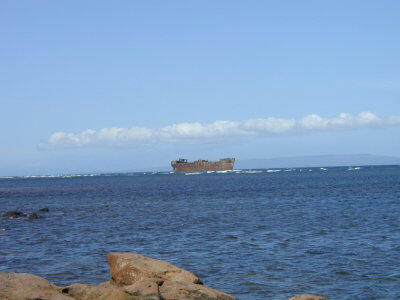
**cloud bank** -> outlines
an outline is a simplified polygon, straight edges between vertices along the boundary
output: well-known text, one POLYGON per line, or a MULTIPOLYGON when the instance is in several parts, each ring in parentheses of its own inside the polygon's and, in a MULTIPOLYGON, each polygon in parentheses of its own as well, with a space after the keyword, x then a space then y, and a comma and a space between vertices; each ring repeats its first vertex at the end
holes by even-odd
POLYGON ((301 119, 287 119, 271 117, 264 119, 250 119, 243 122, 227 121, 217 121, 207 124, 203 124, 198 122, 173 124, 159 129, 154 129, 142 127, 122 128, 115 127, 96 130, 89 129, 79 133, 57 132, 53 133, 46 142, 39 146, 48 149, 77 147, 100 146, 118 146, 149 143, 180 143, 189 142, 191 143, 206 142, 234 137, 249 136, 272 136, 302 134, 310 132, 323 131, 343 130, 400 125, 400 116, 384 117, 379 117, 370 112, 362 112, 356 115, 352 115, 347 113, 342 113, 333 118, 323 118, 315 114, 308 115, 301 119))

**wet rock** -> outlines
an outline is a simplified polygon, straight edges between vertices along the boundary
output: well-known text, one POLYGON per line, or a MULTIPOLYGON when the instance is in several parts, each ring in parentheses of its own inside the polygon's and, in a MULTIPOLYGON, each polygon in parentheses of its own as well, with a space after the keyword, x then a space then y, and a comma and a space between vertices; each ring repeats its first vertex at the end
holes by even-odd
POLYGON ((58 287, 52 284, 45 279, 31 274, 23 273, 8 273, 0 272, 0 299, 20 300, 35 299, 63 300, 70 300, 74 298, 64 295, 58 291, 58 287))
POLYGON ((112 280, 118 285, 130 285, 140 281, 146 280, 148 279, 177 281, 193 283, 199 283, 200 281, 198 277, 192 273, 177 267, 165 261, 154 259, 135 253, 126 253, 110 252, 107 257, 110 268, 110 275, 112 280))
POLYGON ((42 218, 40 216, 35 213, 31 213, 33 214, 29 214, 28 217, 29 220, 32 220, 42 218))
POLYGON ((39 208, 39 212, 49 212, 49 208, 45 207, 40 209, 39 208))
POLYGON ((324 296, 315 295, 307 294, 303 294, 299 295, 296 295, 292 297, 291 297, 287 300, 328 300, 328 298, 324 296))
POLYGON ((4 217, 16 218, 26 216, 23 212, 17 211, 9 211, 2 215, 4 217))
POLYGON ((187 282, 166 281, 160 286, 159 291, 162 299, 167 300, 183 300, 190 299, 213 300, 232 300, 236 298, 227 294, 207 287, 203 285, 195 284, 187 282))

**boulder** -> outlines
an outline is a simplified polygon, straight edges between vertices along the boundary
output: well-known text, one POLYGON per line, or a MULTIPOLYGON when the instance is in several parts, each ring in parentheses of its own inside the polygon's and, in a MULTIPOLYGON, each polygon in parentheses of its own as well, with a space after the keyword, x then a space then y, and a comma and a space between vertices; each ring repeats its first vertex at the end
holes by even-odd
POLYGON ((190 299, 209 300, 233 300, 236 298, 227 294, 207 287, 202 285, 186 282, 169 281, 165 281, 159 288, 159 292, 163 300, 186 300, 190 299))
POLYGON ((9 211, 2 215, 4 217, 16 218, 25 216, 26 215, 22 212, 18 211, 9 211))
POLYGON ((302 294, 300 295, 296 295, 289 298, 289 300, 328 300, 328 298, 324 296, 315 295, 307 294, 302 294))
POLYGON ((135 253, 127 253, 109 252, 107 259, 110 266, 110 275, 113 282, 118 285, 131 285, 137 282, 149 279, 168 281, 175 281, 193 283, 201 283, 198 277, 192 273, 177 267, 165 261, 154 259, 135 253))
POLYGON ((72 300, 73 298, 63 294, 58 291, 58 287, 52 284, 45 279, 35 275, 24 273, 8 273, 0 272, 0 299, 11 300, 45 299, 48 300, 72 300))

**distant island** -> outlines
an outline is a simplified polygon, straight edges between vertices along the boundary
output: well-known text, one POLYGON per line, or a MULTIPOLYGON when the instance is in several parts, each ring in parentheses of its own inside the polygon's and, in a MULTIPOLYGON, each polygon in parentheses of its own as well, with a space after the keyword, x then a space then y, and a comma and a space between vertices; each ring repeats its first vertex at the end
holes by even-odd
POLYGON ((400 157, 384 156, 365 154, 358 154, 354 155, 329 155, 307 156, 285 157, 281 157, 266 159, 238 159, 237 161, 236 168, 241 169, 272 168, 288 168, 311 167, 323 167, 346 166, 384 165, 400 165, 400 157))

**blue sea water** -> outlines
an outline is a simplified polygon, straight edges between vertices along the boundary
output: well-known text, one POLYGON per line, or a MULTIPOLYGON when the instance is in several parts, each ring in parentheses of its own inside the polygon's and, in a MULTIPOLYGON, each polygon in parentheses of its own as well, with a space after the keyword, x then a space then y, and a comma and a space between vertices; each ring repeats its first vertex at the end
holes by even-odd
POLYGON ((322 294, 334 299, 400 299, 400 166, 394 166, 353 168, 320 168, 242 171, 227 173, 178 174, 155 173, 108 174, 88 176, 30 177, 0 178, 0 214, 16 209, 28 213, 47 206, 51 211, 38 213, 42 218, 30 221, 25 218, 0 218, 0 240, 0 270, 8 272, 28 272, 42 276, 61 286, 75 282, 96 284, 108 280, 107 251, 130 251, 165 260, 197 274, 207 286, 235 295, 239 299, 285 299, 294 294, 305 293, 322 294))

